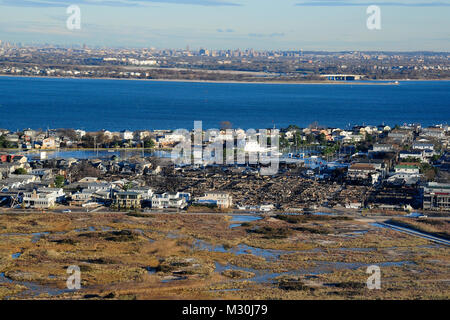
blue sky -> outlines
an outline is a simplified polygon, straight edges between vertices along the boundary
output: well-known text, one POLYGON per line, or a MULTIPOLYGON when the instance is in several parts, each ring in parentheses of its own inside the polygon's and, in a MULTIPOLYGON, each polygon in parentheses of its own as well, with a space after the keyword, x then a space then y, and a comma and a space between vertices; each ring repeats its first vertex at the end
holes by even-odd
POLYGON ((222 49, 229 48, 329 50, 419 50, 450 51, 450 0, 242 0, 33 0, 0 0, 0 40, 27 43, 49 43, 65 45, 85 43, 92 46, 118 46, 169 48, 199 48, 222 49), (71 3, 81 7, 82 30, 66 30, 66 9, 71 3), (366 25, 367 15, 366 10, 369 5, 380 5, 382 30, 367 30, 366 25))

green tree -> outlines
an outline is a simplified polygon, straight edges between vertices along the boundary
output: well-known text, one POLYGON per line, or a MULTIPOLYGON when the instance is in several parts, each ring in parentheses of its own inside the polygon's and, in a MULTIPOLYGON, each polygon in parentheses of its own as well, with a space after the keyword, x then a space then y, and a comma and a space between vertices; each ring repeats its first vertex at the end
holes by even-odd
POLYGON ((22 175, 27 174, 27 171, 23 168, 17 168, 14 172, 14 174, 22 175))
POLYGON ((326 137, 327 136, 323 133, 321 133, 318 137, 319 143, 322 144, 326 143, 327 142, 326 137))
POLYGON ((308 145, 309 144, 310 144, 314 142, 315 141, 315 137, 314 134, 308 134, 306 137, 308 145))
POLYGON ((439 154, 435 154, 437 155, 433 155, 431 159, 432 162, 434 162, 438 161, 441 157, 441 155, 439 154))
POLYGON ((88 134, 84 136, 83 136, 81 140, 82 142, 82 146, 85 148, 94 148, 94 137, 92 135, 88 134))
POLYGON ((296 131, 295 136, 296 147, 300 145, 303 145, 304 143, 303 137, 300 131, 296 131))
POLYGON ((366 134, 365 137, 365 141, 371 143, 373 143, 375 139, 373 138, 375 137, 369 134, 366 134))
POLYGON ((153 139, 149 138, 145 138, 143 142, 144 142, 144 148, 151 149, 155 147, 155 143, 153 139))
POLYGON ((131 182, 127 182, 129 183, 124 184, 122 188, 124 191, 127 191, 132 188, 133 184, 131 182))
POLYGON ((422 163, 420 166, 420 170, 421 172, 425 177, 427 181, 432 181, 435 179, 438 172, 438 169, 435 167, 427 163, 422 163))
POLYGON ((337 144, 335 144, 331 146, 327 146, 323 149, 322 153, 325 155, 330 155, 336 153, 339 147, 337 144))
POLYGON ((296 131, 300 129, 297 125, 291 125, 293 124, 289 125, 287 128, 287 131, 290 131, 295 130, 296 131))
POLYGON ((57 175, 54 180, 54 184, 56 188, 61 188, 63 187, 65 182, 65 178, 62 176, 61 175, 57 175))
POLYGON ((17 144, 12 143, 6 140, 6 137, 2 135, 1 137, 0 135, 0 148, 10 149, 19 147, 17 145, 17 144))

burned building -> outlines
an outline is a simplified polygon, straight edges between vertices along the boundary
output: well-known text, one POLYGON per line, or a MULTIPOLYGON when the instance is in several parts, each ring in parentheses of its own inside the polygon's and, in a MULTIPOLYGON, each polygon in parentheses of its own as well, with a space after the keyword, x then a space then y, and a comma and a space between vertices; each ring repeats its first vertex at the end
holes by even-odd
POLYGON ((426 186, 424 187, 423 204, 423 208, 429 210, 450 210, 450 183, 443 183, 431 182, 426 186))

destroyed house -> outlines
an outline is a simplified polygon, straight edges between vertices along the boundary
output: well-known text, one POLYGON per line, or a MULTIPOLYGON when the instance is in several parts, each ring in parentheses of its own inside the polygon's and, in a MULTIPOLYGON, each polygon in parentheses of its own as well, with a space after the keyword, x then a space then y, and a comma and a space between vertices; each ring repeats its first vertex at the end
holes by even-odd
POLYGON ((371 174, 373 174, 377 173, 377 171, 374 164, 366 163, 355 163, 351 165, 350 166, 348 170, 348 177, 352 179, 367 179, 369 178, 371 174))
POLYGON ((450 210, 450 183, 443 183, 431 182, 426 186, 424 187, 423 200, 423 209, 434 210, 450 210))

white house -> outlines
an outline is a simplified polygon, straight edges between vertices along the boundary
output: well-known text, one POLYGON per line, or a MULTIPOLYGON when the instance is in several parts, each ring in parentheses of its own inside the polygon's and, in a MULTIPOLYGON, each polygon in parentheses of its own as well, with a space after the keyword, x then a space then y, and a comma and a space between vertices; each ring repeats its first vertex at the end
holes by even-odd
POLYGON ((274 210, 275 208, 276 207, 272 204, 267 204, 265 205, 260 205, 259 208, 260 211, 268 212, 274 210))
POLYGON ((392 183, 398 181, 407 185, 411 185, 416 184, 419 180, 421 176, 420 174, 399 173, 398 173, 395 173, 387 179, 387 183, 388 182, 392 183))
POLYGON ((39 188, 38 190, 34 190, 30 192, 25 192, 23 196, 23 203, 25 207, 36 208, 50 208, 55 206, 56 202, 65 196, 62 189, 54 188, 39 188))
POLYGON ((425 160, 424 159, 424 156, 422 151, 401 151, 399 154, 399 159, 406 159, 411 158, 418 159, 421 161, 425 160))
POLYGON ((414 165, 401 164, 396 166, 395 167, 394 169, 395 173, 417 174, 421 173, 420 172, 420 170, 418 166, 414 165))
POLYGON ((393 146, 390 144, 374 144, 373 147, 373 151, 376 152, 388 152, 393 151, 393 146))
POLYGON ((430 150, 434 151, 434 145, 431 143, 422 143, 416 142, 412 144, 412 149, 416 150, 420 150, 422 151, 426 150, 430 150))
POLYGON ((153 191, 151 188, 145 187, 133 187, 128 190, 128 191, 133 192, 140 194, 143 200, 149 200, 151 199, 153 195, 153 191))
POLYGON ((347 174, 350 179, 355 180, 361 180, 359 179, 365 180, 370 178, 372 182, 372 184, 375 184, 378 180, 380 176, 380 172, 376 171, 375 164, 367 163, 354 163, 349 167, 348 172, 347 174))
POLYGON ((126 130, 122 131, 121 132, 121 138, 124 140, 132 140, 134 135, 133 132, 126 130))
POLYGON ((216 191, 212 191, 210 192, 206 192, 204 196, 199 198, 198 197, 196 203, 209 203, 217 205, 217 207, 222 208, 230 208, 232 205, 232 196, 229 194, 225 192, 216 191))
POLYGON ((46 176, 51 176, 52 174, 52 169, 38 168, 40 169, 35 169, 31 170, 30 174, 33 175, 41 177, 46 176))
POLYGON ((114 187, 112 184, 108 183, 95 182, 93 183, 89 183, 87 187, 87 189, 95 192, 96 191, 109 191, 114 187))
POLYGON ((167 208, 171 208, 184 209, 187 205, 187 200, 190 196, 190 195, 186 193, 182 193, 176 192, 178 193, 171 193, 153 194, 151 198, 152 202, 152 208, 160 208, 158 209, 167 208))
POLYGON ((91 200, 92 199, 95 192, 96 191, 92 190, 85 189, 80 192, 77 192, 71 195, 72 199, 75 202, 86 202, 91 200))
POLYGON ((440 139, 445 137, 445 132, 443 128, 433 127, 429 127, 431 128, 424 128, 422 134, 423 136, 428 137, 440 139))
POLYGON ((185 141, 187 137, 181 134, 167 134, 163 137, 158 139, 158 143, 162 145, 172 144, 176 143, 183 142, 185 141))

